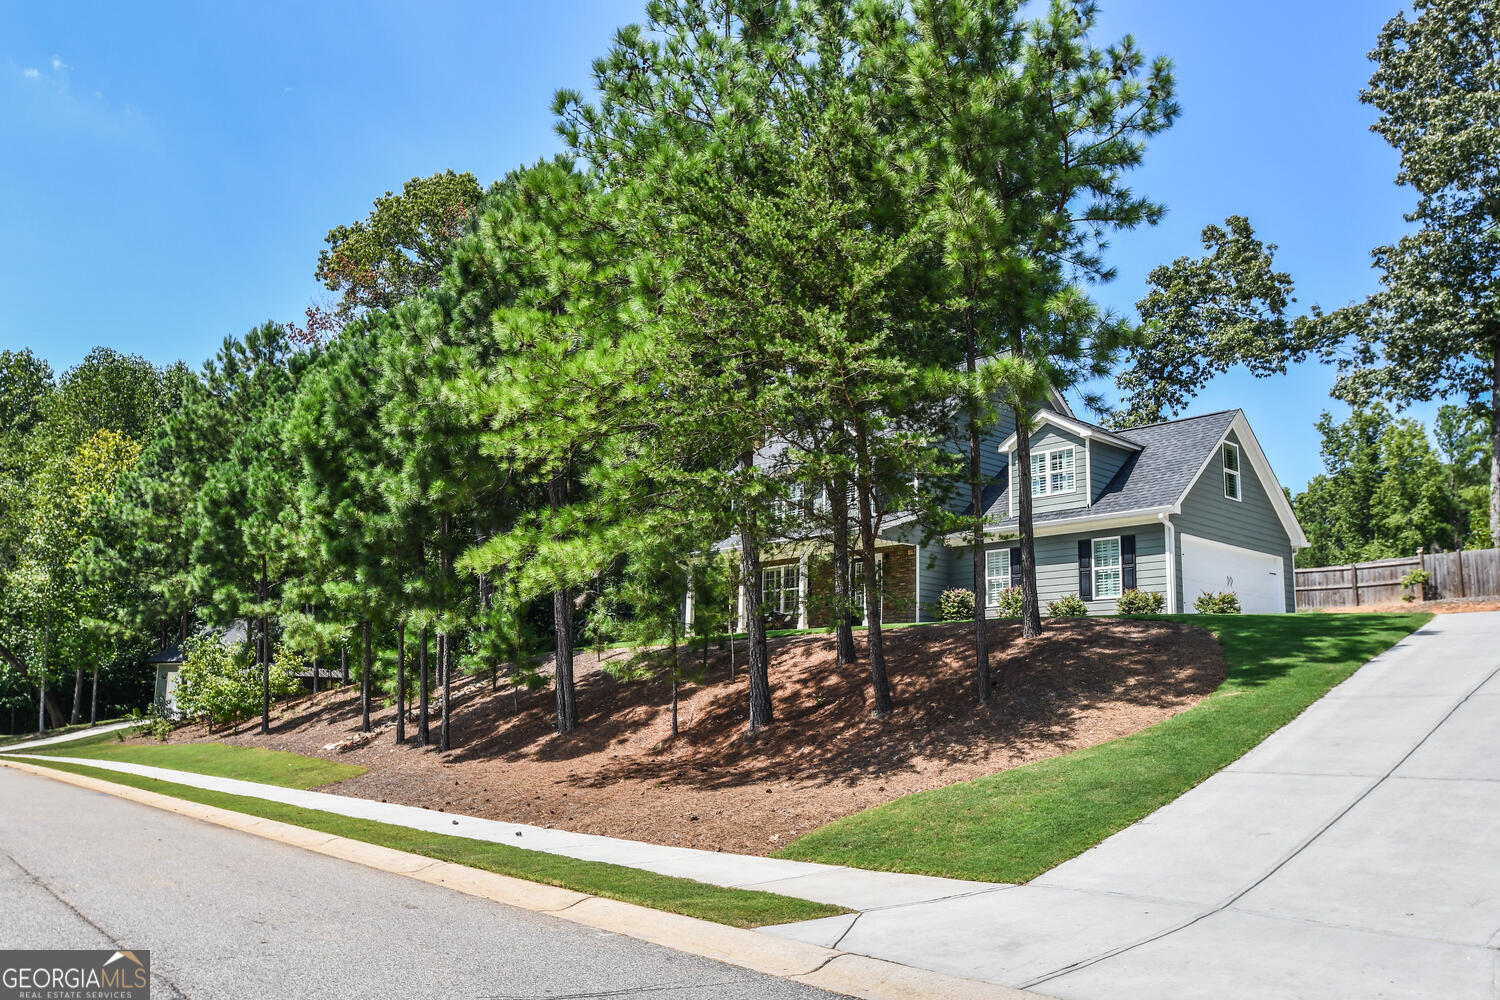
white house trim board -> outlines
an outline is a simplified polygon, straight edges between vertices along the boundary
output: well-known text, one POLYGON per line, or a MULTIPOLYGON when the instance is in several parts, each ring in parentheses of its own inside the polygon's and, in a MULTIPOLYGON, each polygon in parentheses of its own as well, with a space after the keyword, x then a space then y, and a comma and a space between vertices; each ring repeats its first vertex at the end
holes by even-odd
MULTIPOLYGON (((1046 423, 1067 431, 1085 440, 1096 438, 1121 449, 1131 451, 1142 451, 1143 445, 1104 430, 1091 427, 1048 410, 1041 410, 1036 413, 1034 419, 1038 424, 1046 423)), ((999 451, 1006 452, 1013 450, 1018 437, 1018 430, 1000 444, 999 451)), ((1030 433, 1034 433, 1040 427, 1034 427, 1030 433)))
POLYGON ((1172 614, 1178 613, 1178 605, 1176 581, 1177 567, 1176 528, 1169 514, 1164 513, 1157 515, 1164 528, 1167 613, 1172 614))
MULTIPOLYGON (((1243 478, 1243 459, 1247 455, 1277 514, 1294 550, 1307 548, 1309 543, 1281 486, 1270 466, 1242 410, 1239 410, 1212 451, 1189 482, 1173 508, 1172 513, 1180 513, 1182 504, 1208 468, 1216 462, 1222 463, 1223 446, 1232 432, 1239 438, 1243 478)), ((1243 492, 1243 481, 1239 486, 1243 492)))
MULTIPOLYGON (((1158 523, 1159 517, 1180 512, 1177 508, 1164 506, 1128 511, 1112 515, 1099 515, 1085 514, 1078 517, 1053 519, 1034 523, 1033 535, 1037 537, 1095 531, 1158 523)), ((1018 537, 1018 528, 986 527, 986 534, 989 541, 1018 537)), ((950 547, 968 547, 972 541, 972 536, 966 533, 954 533, 944 536, 943 543, 950 547)))

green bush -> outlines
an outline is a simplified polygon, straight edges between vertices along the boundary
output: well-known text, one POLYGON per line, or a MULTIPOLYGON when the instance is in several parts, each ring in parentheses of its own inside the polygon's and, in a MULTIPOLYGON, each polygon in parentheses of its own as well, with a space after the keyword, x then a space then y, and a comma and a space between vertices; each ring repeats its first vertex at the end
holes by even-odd
POLYGON ((1402 600, 1409 601, 1417 599, 1426 600, 1430 599, 1429 586, 1432 582, 1434 577, 1431 572, 1421 569, 1417 569, 1407 574, 1400 582, 1403 589, 1417 588, 1418 594, 1407 592, 1402 595, 1402 600))
POLYGON ((1202 593, 1194 600, 1194 607, 1199 614, 1240 614, 1242 609, 1235 591, 1226 591, 1221 593, 1202 593))
POLYGON ((1159 615, 1165 610, 1165 595, 1159 592, 1132 589, 1124 591, 1118 600, 1117 611, 1123 615, 1159 615))
POLYGON ((996 607, 996 616, 1002 618, 1020 618, 1023 611, 1023 593, 1020 587, 1012 587, 1002 592, 996 607))
MULTIPOLYGON (((260 712, 262 687, 260 674, 252 660, 249 646, 226 647, 216 632, 207 631, 188 640, 184 645, 185 658, 175 701, 186 718, 206 721, 209 726, 237 722, 260 712)), ((298 659, 285 645, 277 644, 269 674, 272 698, 285 697, 300 691, 300 682, 296 674, 298 659)), ((154 721, 151 725, 152 734, 165 739, 165 734, 154 721)))
POLYGON ((975 613, 975 597, 972 591, 962 588, 953 588, 941 592, 939 604, 939 617, 942 622, 972 621, 975 613))
POLYGON ((1069 594, 1048 603, 1048 616, 1053 617, 1086 617, 1089 613, 1087 605, 1077 594, 1069 594))

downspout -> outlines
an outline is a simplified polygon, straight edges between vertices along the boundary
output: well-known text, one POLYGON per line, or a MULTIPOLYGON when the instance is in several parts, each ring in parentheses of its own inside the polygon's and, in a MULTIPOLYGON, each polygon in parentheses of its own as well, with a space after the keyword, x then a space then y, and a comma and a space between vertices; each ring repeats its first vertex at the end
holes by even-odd
POLYGON ((1178 604, 1176 580, 1176 565, 1177 561, 1176 544, 1176 531, 1169 514, 1163 513, 1157 515, 1164 527, 1166 559, 1167 600, 1167 613, 1172 614, 1178 613, 1178 604))

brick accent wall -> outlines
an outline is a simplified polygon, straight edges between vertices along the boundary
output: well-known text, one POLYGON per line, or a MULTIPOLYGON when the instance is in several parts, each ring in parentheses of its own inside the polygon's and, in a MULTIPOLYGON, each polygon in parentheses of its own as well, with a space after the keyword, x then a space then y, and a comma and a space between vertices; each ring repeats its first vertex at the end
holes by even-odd
POLYGON ((890 622, 910 622, 916 619, 916 549, 912 546, 901 546, 884 550, 884 563, 882 583, 884 593, 883 620, 890 622))

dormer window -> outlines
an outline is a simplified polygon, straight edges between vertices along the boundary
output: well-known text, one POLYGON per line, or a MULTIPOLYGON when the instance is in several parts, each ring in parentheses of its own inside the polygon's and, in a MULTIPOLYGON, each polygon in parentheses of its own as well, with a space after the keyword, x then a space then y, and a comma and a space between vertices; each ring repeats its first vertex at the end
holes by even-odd
POLYGON ((1031 493, 1033 497, 1073 493, 1076 489, 1074 447, 1034 452, 1031 456, 1031 493))
POLYGON ((1238 445, 1227 441, 1222 444, 1222 456, 1224 487, 1224 494, 1227 499, 1238 501, 1242 500, 1240 478, 1240 454, 1238 445))

